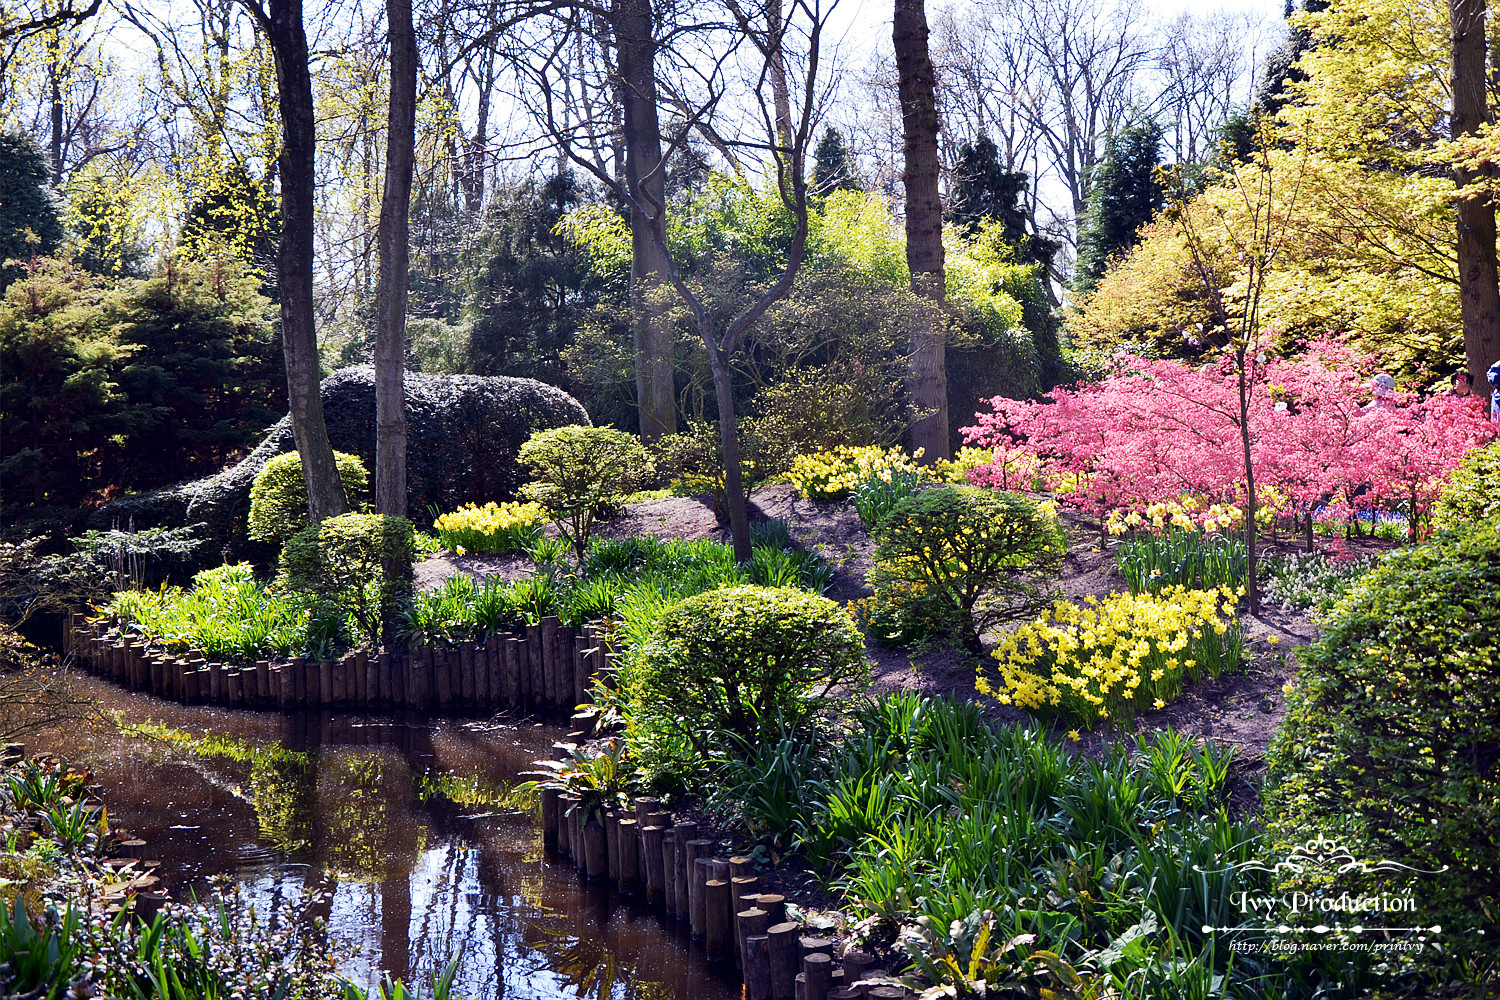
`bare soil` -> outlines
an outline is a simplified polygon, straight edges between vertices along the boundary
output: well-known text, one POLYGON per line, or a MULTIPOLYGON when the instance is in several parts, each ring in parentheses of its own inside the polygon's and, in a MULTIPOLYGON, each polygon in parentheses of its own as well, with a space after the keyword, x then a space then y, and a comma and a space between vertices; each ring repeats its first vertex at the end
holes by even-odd
MULTIPOLYGON (((1135 720, 1138 731, 1172 729, 1236 746, 1244 769, 1255 772, 1285 711, 1283 688, 1294 674, 1294 649, 1315 639, 1318 631, 1305 615, 1266 607, 1259 616, 1242 616, 1247 643, 1245 672, 1191 684, 1180 699, 1160 710, 1144 712, 1135 720)), ((751 520, 784 519, 795 543, 825 559, 836 571, 828 597, 848 603, 871 594, 865 578, 872 565, 873 542, 849 501, 821 503, 804 499, 788 484, 757 487, 751 494, 751 520)), ((944 644, 925 649, 894 649, 870 643, 873 693, 904 690, 966 698, 975 697, 976 658, 965 650, 944 644)), ((717 523, 707 496, 656 499, 633 504, 599 528, 601 537, 622 538, 648 534, 664 538, 728 540, 726 530, 717 523)), ((1070 546, 1057 582, 1066 599, 1102 598, 1125 587, 1097 522, 1065 509, 1062 514, 1070 546)), ((526 556, 458 556, 445 552, 422 561, 414 568, 418 587, 432 588, 457 572, 512 581, 535 569, 526 556)), ((1083 734, 1076 744, 1080 752, 1093 753, 1121 735, 1103 727, 1083 734)), ((1026 714, 991 702, 989 709, 997 719, 1025 722, 1026 714)), ((1392 544, 1362 539, 1344 543, 1351 552, 1379 551, 1392 544)), ((1291 551, 1300 545, 1275 540, 1266 549, 1291 551)))

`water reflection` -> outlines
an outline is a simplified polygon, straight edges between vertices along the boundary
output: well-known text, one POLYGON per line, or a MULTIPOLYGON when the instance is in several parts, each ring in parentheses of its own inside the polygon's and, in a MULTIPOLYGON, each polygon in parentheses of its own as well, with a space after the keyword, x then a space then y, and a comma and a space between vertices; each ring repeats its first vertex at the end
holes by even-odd
POLYGON ((107 732, 63 734, 49 748, 94 761, 114 821, 147 840, 174 893, 203 892, 215 874, 235 875, 261 910, 298 893, 326 893, 318 908, 335 937, 357 951, 345 971, 357 981, 372 982, 382 974, 426 980, 453 955, 462 955, 457 983, 469 998, 588 998, 592 1000, 727 1000, 740 994, 729 974, 707 963, 679 925, 579 880, 570 865, 544 860, 533 804, 513 789, 520 775, 563 734, 553 728, 328 715, 280 716, 168 704, 90 679, 84 683, 127 723, 153 722, 174 730, 178 743, 119 737, 107 732), (198 737, 196 753, 179 741, 198 737))

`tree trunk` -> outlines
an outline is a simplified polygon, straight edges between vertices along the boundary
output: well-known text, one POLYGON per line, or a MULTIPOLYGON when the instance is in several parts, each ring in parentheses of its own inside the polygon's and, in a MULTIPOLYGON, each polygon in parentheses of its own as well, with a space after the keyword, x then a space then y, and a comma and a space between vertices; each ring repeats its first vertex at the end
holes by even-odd
POLYGON ((766 0, 763 5, 767 28, 767 57, 774 104, 777 141, 787 148, 792 144, 793 130, 783 37, 785 29, 780 0, 766 0))
MULTIPOLYGON (((937 137, 939 125, 936 106, 934 72, 928 48, 928 27, 923 0, 895 0, 893 34, 904 135, 904 169, 907 257, 914 292, 941 305, 945 297, 944 252, 942 241, 942 206, 938 188, 939 168, 937 137)), ((935 313, 931 324, 914 336, 911 348, 909 391, 913 405, 921 412, 911 429, 912 446, 923 450, 922 461, 928 463, 950 456, 944 333, 935 313)))
POLYGON ((631 209, 632 256, 631 297, 640 434, 647 442, 677 430, 671 332, 656 293, 668 280, 671 264, 665 248, 652 238, 653 217, 665 213, 664 170, 654 71, 655 46, 650 0, 616 0, 612 19, 622 87, 626 187, 639 209, 631 209))
MULTIPOLYGON (((404 400, 405 319, 408 295, 409 203, 413 176, 417 57, 411 0, 386 0, 391 58, 391 75, 385 172, 378 231, 379 261, 375 363, 376 389, 376 510, 379 514, 404 517, 407 513, 407 436, 404 400)), ((409 559, 396 559, 381 567, 386 583, 397 582, 396 587, 386 587, 381 619, 383 644, 389 649, 396 645, 397 603, 413 571, 409 559)))
POLYGON ((1257 579, 1257 502, 1249 423, 1249 404, 1251 381, 1247 373, 1247 365, 1251 363, 1246 347, 1241 347, 1238 353, 1239 428, 1247 489, 1245 508, 1245 536, 1247 547, 1247 575, 1245 583, 1247 601, 1250 613, 1257 616, 1260 612, 1260 603, 1257 579))
POLYGON ((722 456, 724 465, 726 506, 729 517, 734 554, 737 562, 747 562, 753 555, 749 536, 747 507, 743 479, 735 413, 732 373, 728 358, 712 345, 717 338, 705 336, 710 345, 710 365, 714 383, 720 429, 722 456))
POLYGON ((342 485, 329 441, 320 394, 320 369, 314 317, 313 278, 315 158, 316 135, 307 40, 303 22, 301 0, 272 0, 264 23, 276 67, 283 136, 279 165, 281 188, 282 237, 275 260, 292 427, 308 488, 310 516, 316 522, 346 511, 342 485))
MULTIPOLYGON (((1487 197, 1461 199, 1457 206, 1457 244, 1462 320, 1467 367, 1477 386, 1485 386, 1488 367, 1500 357, 1500 283, 1497 279, 1496 254, 1496 218, 1494 202, 1487 197)), ((1486 45, 1485 34, 1486 0, 1450 0, 1453 107, 1450 126, 1453 139, 1476 132, 1488 119, 1486 99, 1486 45)), ((1474 181, 1476 173, 1455 168, 1455 181, 1460 187, 1474 181)))

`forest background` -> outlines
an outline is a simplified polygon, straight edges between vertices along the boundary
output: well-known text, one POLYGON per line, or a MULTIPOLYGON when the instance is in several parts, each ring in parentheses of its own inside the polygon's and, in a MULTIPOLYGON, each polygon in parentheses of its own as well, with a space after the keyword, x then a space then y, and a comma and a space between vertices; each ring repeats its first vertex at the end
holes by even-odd
MULTIPOLYGON (((1235 230, 1253 212, 1235 169, 1261 151, 1260 169, 1283 174, 1275 211, 1288 230, 1257 318, 1276 341, 1343 334, 1407 385, 1425 385, 1465 363, 1455 218, 1455 165, 1483 158, 1485 137, 1452 143, 1448 4, 1311 3, 1304 9, 1146 15, 1108 0, 1003 0, 930 9, 942 229, 938 295, 914 285, 897 66, 888 23, 872 28, 868 11, 677 4, 646 7, 667 249, 707 314, 729 320, 787 277, 789 285, 728 356, 751 476, 781 472, 798 449, 905 440, 940 407, 910 376, 917 345, 935 332, 946 347, 943 452, 987 397, 1024 397, 1098 373, 1116 348, 1188 359, 1214 349, 1242 297, 1235 230), (786 266, 799 232, 775 168, 795 162, 807 175, 803 267, 786 266), (1193 259, 1193 233, 1207 235, 1211 296, 1193 259)), ((0 26, 0 124, 4 129, 4 279, 15 282, 0 316, 5 524, 23 529, 75 527, 78 514, 111 498, 211 472, 245 450, 288 402, 277 320, 284 128, 274 53, 250 6, 219 0, 167 5, 37 3, 9 10, 0 26)), ((621 6, 440 2, 412 10, 417 54, 405 360, 411 370, 537 377, 574 393, 596 421, 713 450, 715 368, 691 303, 660 291, 644 299, 628 192, 621 6), (641 314, 669 334, 669 393, 642 426, 641 314)), ((345 3, 306 10, 315 123, 312 301, 321 371, 372 360, 378 337, 381 202, 388 166, 392 52, 384 7, 345 3)))

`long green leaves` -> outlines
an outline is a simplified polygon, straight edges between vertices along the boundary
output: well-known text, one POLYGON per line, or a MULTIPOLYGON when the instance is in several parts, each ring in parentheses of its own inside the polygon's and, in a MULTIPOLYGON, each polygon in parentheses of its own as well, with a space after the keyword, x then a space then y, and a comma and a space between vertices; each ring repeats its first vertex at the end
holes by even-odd
POLYGON ((1209 534, 1199 529, 1174 527, 1160 533, 1137 532, 1121 540, 1115 548, 1116 567, 1133 593, 1154 592, 1173 585, 1203 590, 1226 586, 1234 589, 1244 584, 1248 563, 1245 547, 1241 539, 1216 533, 1209 534))

